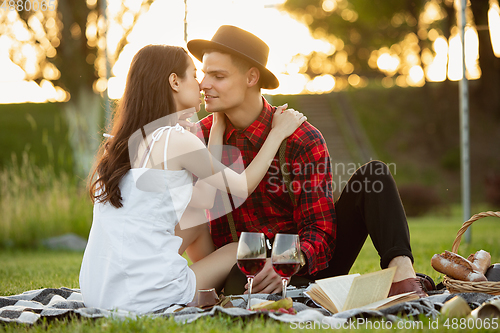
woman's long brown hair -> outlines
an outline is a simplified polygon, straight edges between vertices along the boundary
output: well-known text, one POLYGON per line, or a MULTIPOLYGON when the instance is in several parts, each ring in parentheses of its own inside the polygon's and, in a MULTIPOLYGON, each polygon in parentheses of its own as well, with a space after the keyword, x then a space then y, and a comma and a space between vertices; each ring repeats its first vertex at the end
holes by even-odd
POLYGON ((184 79, 187 70, 189 57, 186 51, 180 47, 161 45, 148 45, 140 50, 133 58, 127 78, 124 95, 119 102, 114 115, 111 133, 113 137, 103 142, 98 153, 96 163, 89 177, 89 193, 93 202, 110 203, 117 208, 122 207, 122 199, 119 184, 121 180, 131 167, 128 148, 128 142, 132 134, 155 120, 176 112, 176 108, 171 87, 169 81, 170 74, 174 73, 184 79))

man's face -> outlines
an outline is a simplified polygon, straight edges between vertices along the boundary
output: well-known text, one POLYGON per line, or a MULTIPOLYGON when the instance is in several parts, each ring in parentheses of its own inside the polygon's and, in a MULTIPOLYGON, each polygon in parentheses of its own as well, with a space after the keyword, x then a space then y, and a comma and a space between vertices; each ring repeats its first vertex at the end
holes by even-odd
POLYGON ((203 55, 203 67, 204 77, 200 85, 200 89, 204 91, 205 108, 207 112, 222 112, 226 113, 241 106, 244 101, 247 89, 247 77, 246 73, 242 73, 232 62, 230 55, 217 52, 210 52, 203 55))

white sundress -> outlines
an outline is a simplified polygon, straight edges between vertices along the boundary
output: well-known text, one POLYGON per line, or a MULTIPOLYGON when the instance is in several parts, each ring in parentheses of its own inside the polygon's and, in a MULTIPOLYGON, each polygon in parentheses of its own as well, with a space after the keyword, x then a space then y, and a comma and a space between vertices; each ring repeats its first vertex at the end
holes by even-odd
POLYGON ((192 301, 196 290, 196 277, 184 258, 177 253, 183 240, 174 234, 174 229, 185 210, 192 196, 192 174, 186 170, 167 170, 167 146, 172 128, 183 133, 184 129, 178 123, 175 127, 167 126, 159 128, 154 132, 150 150, 142 168, 131 169, 123 178, 119 185, 121 192, 123 208, 116 208, 109 203, 98 203, 94 205, 93 221, 80 272, 80 286, 85 306, 107 309, 120 309, 140 313, 152 312, 176 304, 184 304, 192 301), (165 170, 145 168, 155 142, 159 140, 165 130, 167 131, 165 144, 164 159, 165 170))

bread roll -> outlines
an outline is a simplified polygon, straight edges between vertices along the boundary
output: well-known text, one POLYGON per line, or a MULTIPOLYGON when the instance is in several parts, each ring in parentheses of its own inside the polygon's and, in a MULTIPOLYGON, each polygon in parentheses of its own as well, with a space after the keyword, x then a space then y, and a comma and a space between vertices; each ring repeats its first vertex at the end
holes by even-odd
POLYGON ((467 259, 472 263, 474 269, 483 274, 484 274, 491 264, 491 255, 487 252, 483 250, 478 250, 475 254, 471 254, 467 259))
POLYGON ((475 270, 471 262, 457 254, 447 251, 443 252, 445 253, 440 254, 436 254, 432 257, 431 262, 432 267, 437 271, 447 275, 454 279, 465 281, 477 282, 482 281, 486 281, 486 277, 482 273, 475 270))

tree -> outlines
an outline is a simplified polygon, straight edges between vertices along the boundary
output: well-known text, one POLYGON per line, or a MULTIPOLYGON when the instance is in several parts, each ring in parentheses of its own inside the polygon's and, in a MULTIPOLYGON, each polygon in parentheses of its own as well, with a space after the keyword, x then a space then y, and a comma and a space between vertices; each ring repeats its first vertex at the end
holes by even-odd
MULTIPOLYGON (((87 175, 100 141, 97 133, 103 128, 104 118, 101 93, 106 89, 107 68, 114 63, 127 43, 127 38, 141 14, 147 11, 153 0, 141 0, 140 5, 136 2, 134 8, 128 7, 126 2, 121 3, 120 8, 113 19, 121 28, 121 38, 114 49, 106 51, 109 57, 105 58, 107 21, 105 17, 105 4, 100 0, 74 1, 37 0, 33 1, 16 1, 16 6, 9 9, 16 11, 29 37, 15 42, 10 52, 12 61, 25 69, 28 78, 39 83, 46 79, 55 85, 63 88, 67 95, 66 102, 61 106, 69 127, 70 140, 73 150, 75 173, 81 176, 87 175), (35 69, 30 71, 26 70, 27 66, 32 66, 28 61, 25 48, 31 48, 37 56, 35 69), (27 8, 27 2, 31 5, 38 4, 38 8, 27 8), (128 16, 127 25, 121 20, 128 16), (17 2, 25 4, 18 7, 17 2), (107 58, 111 64, 105 63, 107 58)), ((1 33, 10 36, 12 40, 16 40, 15 31, 5 22, 0 22, 1 33)))
MULTIPOLYGON (((456 32, 457 19, 454 0, 288 0, 284 3, 284 9, 307 24, 315 37, 328 39, 336 48, 336 53, 318 58, 317 54, 310 55, 304 72, 312 76, 321 74, 325 71, 338 77, 347 76, 353 73, 370 77, 408 76, 411 66, 421 66, 435 55, 431 45, 438 35, 448 39, 453 31, 456 32), (392 54, 401 61, 396 67, 381 68, 377 61, 382 53, 392 54), (334 62, 332 66, 328 65, 329 61, 334 62)), ((488 26, 487 16, 489 0, 470 0, 471 5, 468 10, 468 24, 483 27, 478 30, 479 46, 479 59, 482 75, 477 86, 472 91, 475 97, 489 109, 500 115, 500 98, 496 92, 500 90, 500 60, 494 56, 488 30, 483 28, 488 26)), ((423 79, 420 85, 424 85, 423 79)))
MULTIPOLYGON (((344 0, 334 1, 312 0, 287 0, 283 8, 298 18, 306 22, 315 37, 339 38, 342 42, 336 44, 337 51, 347 53, 347 59, 353 66, 352 71, 369 75, 375 75, 368 65, 368 59, 373 51, 401 42, 408 33, 417 33, 418 14, 422 9, 424 0, 417 1, 403 0, 373 0, 369 1, 359 0, 344 0)), ((341 70, 340 74, 350 74, 350 70, 346 72, 341 70)))

